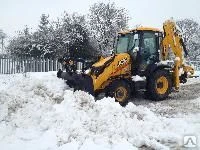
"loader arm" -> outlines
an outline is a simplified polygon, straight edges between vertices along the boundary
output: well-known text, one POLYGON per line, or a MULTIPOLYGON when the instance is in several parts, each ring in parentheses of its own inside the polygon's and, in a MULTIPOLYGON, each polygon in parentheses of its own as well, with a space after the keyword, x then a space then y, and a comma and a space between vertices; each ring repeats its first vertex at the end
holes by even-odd
POLYGON ((180 79, 180 73, 181 67, 183 70, 184 78, 186 78, 188 77, 188 73, 193 74, 194 74, 194 69, 190 66, 189 66, 184 63, 184 59, 185 55, 186 57, 188 56, 188 52, 187 51, 184 43, 179 30, 178 30, 174 21, 172 20, 168 20, 164 22, 163 27, 164 33, 164 37, 161 44, 162 49, 161 50, 161 58, 162 60, 166 60, 168 59, 169 51, 170 47, 175 56, 173 72, 173 80, 176 91, 177 90, 179 89, 180 79))

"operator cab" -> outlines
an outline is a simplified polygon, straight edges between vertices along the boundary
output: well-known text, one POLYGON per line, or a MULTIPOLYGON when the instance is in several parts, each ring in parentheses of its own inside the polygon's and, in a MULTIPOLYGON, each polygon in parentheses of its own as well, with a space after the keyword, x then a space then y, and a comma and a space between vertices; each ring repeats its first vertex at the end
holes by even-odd
POLYGON ((139 27, 141 28, 134 29, 127 32, 120 32, 118 35, 117 42, 116 40, 115 54, 124 53, 129 53, 131 57, 132 61, 132 73, 135 74, 144 75, 145 71, 149 65, 154 64, 160 60, 159 53, 160 49, 160 44, 162 40, 163 36, 162 32, 160 30, 153 28, 149 28, 139 27))

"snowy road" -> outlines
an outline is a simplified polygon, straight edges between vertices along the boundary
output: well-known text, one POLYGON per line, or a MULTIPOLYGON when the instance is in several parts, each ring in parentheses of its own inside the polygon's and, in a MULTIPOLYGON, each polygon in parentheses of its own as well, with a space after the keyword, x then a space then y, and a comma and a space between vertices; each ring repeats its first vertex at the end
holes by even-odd
MULTIPOLYGON (((88 150, 95 149, 99 150, 150 149, 184 149, 184 143, 183 139, 185 135, 193 135, 200 139, 200 78, 190 80, 189 84, 182 86, 179 93, 172 93, 169 99, 164 101, 154 102, 149 100, 143 99, 141 95, 136 98, 125 107, 122 107, 111 98, 106 98, 96 101, 93 97, 82 91, 76 91, 75 93, 67 87, 64 81, 57 78, 55 72, 47 73, 28 73, 26 76, 21 74, 11 75, 0 75, 0 149, 3 150, 63 150, 67 149, 74 150, 88 150)), ((200 145, 200 141, 197 141, 197 145, 200 145)))
POLYGON ((136 105, 142 105, 147 107, 151 110, 161 115, 168 116, 172 117, 177 115, 178 114, 185 114, 196 113, 200 113, 200 99, 199 101, 200 93, 200 79, 197 78, 195 83, 194 79, 192 80, 190 84, 182 85, 179 91, 180 92, 172 92, 167 100, 159 101, 155 102, 147 99, 144 99, 142 93, 138 95, 131 101, 136 105))

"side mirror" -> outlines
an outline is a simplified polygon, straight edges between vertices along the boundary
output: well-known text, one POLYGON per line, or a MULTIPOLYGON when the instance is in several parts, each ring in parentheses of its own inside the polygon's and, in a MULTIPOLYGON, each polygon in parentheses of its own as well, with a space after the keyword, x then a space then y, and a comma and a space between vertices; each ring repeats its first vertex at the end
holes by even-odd
POLYGON ((139 35, 138 34, 134 34, 134 40, 138 40, 139 39, 139 35))

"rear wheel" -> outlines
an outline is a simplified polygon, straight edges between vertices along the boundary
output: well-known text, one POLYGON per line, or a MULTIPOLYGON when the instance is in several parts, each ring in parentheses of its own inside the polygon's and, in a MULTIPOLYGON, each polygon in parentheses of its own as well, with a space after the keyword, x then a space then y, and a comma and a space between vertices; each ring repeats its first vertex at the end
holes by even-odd
POLYGON ((163 100, 167 98, 171 91, 172 86, 172 82, 169 72, 165 70, 159 70, 155 72, 151 77, 150 79, 149 77, 148 85, 147 89, 148 97, 153 100, 163 100))
POLYGON ((115 81, 110 85, 108 95, 115 98, 116 101, 120 103, 120 105, 125 106, 127 104, 130 97, 130 92, 131 92, 129 84, 125 81, 121 80, 116 80, 118 81, 115 81))

